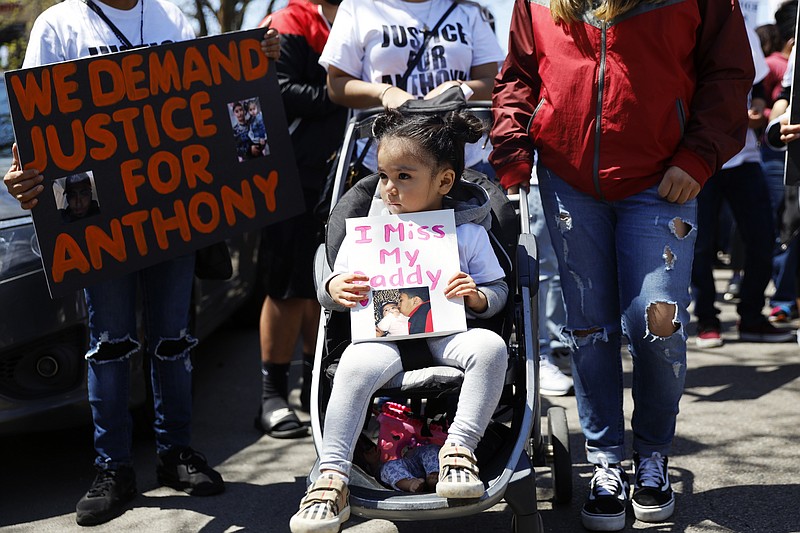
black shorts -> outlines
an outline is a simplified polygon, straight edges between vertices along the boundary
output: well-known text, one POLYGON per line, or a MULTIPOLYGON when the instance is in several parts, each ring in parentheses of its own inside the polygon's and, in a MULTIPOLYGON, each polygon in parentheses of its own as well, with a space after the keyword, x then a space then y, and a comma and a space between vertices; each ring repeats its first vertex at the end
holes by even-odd
POLYGON ((304 189, 306 213, 281 222, 267 226, 262 231, 262 258, 266 278, 264 282, 267 295, 275 299, 304 298, 316 300, 316 291, 314 286, 313 271, 314 256, 318 245, 324 241, 324 225, 312 212, 319 198, 319 191, 304 189))

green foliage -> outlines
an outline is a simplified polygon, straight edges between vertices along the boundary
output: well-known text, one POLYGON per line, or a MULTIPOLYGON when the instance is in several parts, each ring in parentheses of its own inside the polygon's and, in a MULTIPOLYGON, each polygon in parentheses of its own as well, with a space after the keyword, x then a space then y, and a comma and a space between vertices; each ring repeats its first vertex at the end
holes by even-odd
POLYGON ((0 5, 14 4, 13 8, 4 10, 2 20, 0 24, 0 34, 7 36, 0 42, 0 46, 8 47, 8 62, 7 69, 16 69, 21 67, 27 47, 29 34, 36 17, 47 8, 59 2, 61 0, 30 0, 18 2, 10 2, 6 0, 0 0, 0 5))

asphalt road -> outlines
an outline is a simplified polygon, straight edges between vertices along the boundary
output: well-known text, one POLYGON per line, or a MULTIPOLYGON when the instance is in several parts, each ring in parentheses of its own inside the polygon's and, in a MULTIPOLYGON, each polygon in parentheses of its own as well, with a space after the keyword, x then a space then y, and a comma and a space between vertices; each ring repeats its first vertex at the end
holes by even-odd
MULTIPOLYGON (((735 331, 735 307, 722 302, 725 347, 698 351, 690 344, 688 377, 669 471, 678 499, 672 522, 646 525, 629 517, 626 529, 656 532, 716 533, 729 532, 785 533, 800 532, 800 349, 797 344, 762 345, 737 342, 735 331)), ((224 495, 196 499, 156 485, 154 443, 144 432, 135 437, 135 457, 140 493, 125 514, 109 523, 89 530, 99 532, 284 532, 305 487, 305 477, 315 457, 312 439, 277 440, 259 435, 252 425, 260 394, 260 372, 257 329, 229 324, 204 342, 195 357, 196 383, 194 444, 224 475, 228 485, 224 495)), ((5 437, 0 445, 3 459, 0 469, 0 531, 41 533, 87 531, 74 524, 74 506, 93 479, 90 426, 73 429, 5 437)), ((542 408, 555 404, 567 407, 571 436, 575 497, 570 505, 553 505, 549 470, 537 471, 537 497, 546 532, 581 532, 579 513, 592 470, 585 461, 573 397, 544 399, 542 408)), ((502 503, 479 515, 446 522, 392 522, 351 518, 343 531, 376 533, 477 532, 510 531, 511 511, 502 503)), ((630 360, 626 358, 626 377, 630 380, 630 360)), ((630 417, 630 397, 625 403, 630 417)))

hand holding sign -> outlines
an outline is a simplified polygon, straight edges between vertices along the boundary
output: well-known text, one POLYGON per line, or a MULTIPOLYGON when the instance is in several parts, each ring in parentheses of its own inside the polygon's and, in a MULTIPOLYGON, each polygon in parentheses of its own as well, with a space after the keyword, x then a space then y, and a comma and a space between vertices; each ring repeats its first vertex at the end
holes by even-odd
POLYGON ((331 279, 328 285, 328 289, 329 293, 335 302, 349 308, 354 308, 358 302, 363 301, 370 289, 369 282, 369 277, 360 273, 346 273, 335 276, 331 279))
POLYGON ((3 181, 9 193, 20 202, 22 208, 28 210, 32 209, 38 202, 37 196, 45 189, 41 184, 44 178, 37 169, 32 169, 22 170, 22 166, 20 162, 17 144, 15 142, 12 147, 12 164, 5 176, 3 181))

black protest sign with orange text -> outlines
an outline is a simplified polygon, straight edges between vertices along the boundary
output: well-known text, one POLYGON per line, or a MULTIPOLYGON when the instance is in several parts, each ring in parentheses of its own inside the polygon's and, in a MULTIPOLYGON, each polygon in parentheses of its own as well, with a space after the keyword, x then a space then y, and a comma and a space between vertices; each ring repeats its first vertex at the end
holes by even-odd
POLYGON ((23 168, 36 168, 43 174, 45 189, 32 213, 51 296, 55 297, 192 251, 244 231, 256 229, 304 212, 303 202, 275 70, 260 49, 263 28, 110 54, 5 73, 13 124, 23 168))

